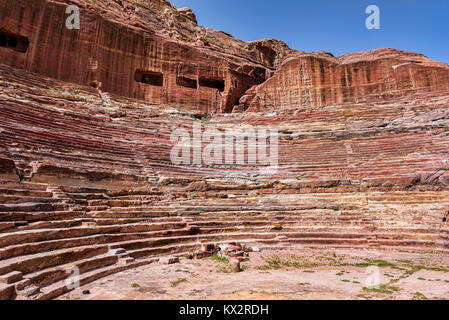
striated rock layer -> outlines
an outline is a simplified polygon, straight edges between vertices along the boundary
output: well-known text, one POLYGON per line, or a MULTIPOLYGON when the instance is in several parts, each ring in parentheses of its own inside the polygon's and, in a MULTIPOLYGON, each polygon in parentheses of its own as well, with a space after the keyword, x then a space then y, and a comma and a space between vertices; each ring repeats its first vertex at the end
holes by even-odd
POLYGON ((203 127, 224 129, 251 128, 278 128, 280 133, 279 152, 279 170, 276 175, 263 175, 255 166, 176 166, 170 162, 171 128, 178 127, 190 128, 197 117, 196 113, 180 112, 168 106, 156 106, 115 96, 102 97, 88 87, 80 88, 0 65, 0 149, 2 169, 0 192, 0 273, 2 298, 47 299, 56 297, 70 290, 65 281, 76 265, 81 273, 81 284, 124 270, 153 262, 161 256, 183 254, 200 248, 203 243, 219 243, 231 241, 257 245, 261 248, 280 248, 299 245, 382 249, 398 247, 414 250, 439 251, 448 249, 449 225, 444 221, 449 205, 449 134, 449 94, 418 94, 406 100, 328 107, 320 111, 304 111, 297 114, 216 116, 202 123, 203 127))
POLYGON ((296 110, 340 104, 379 101, 412 95, 416 93, 444 91, 449 91, 449 68, 447 64, 434 62, 422 55, 393 49, 380 49, 367 52, 344 55, 338 58, 314 54, 299 54, 285 60, 273 76, 264 83, 253 88, 240 100, 240 105, 234 111, 242 111, 257 112, 284 109, 296 110))
POLYGON ((228 35, 199 27, 187 11, 178 10, 165 1, 155 0, 137 1, 86 0, 72 1, 20 0, 20 1, 0 1, 0 35, 8 44, 0 47, 0 59, 5 64, 73 83, 98 87, 105 91, 129 97, 146 100, 156 104, 165 103, 213 113, 230 112, 247 89, 266 80, 279 58, 291 50, 285 44, 272 40, 247 44, 237 40, 228 35), (65 14, 68 4, 80 7, 80 30, 65 28, 69 14, 65 14))
POLYGON ((238 242, 274 249, 299 245, 383 249, 395 248, 441 252, 449 250, 449 226, 447 220, 449 204, 449 96, 446 65, 433 62, 420 55, 387 49, 335 58, 326 53, 306 54, 292 51, 280 42, 267 40, 245 43, 217 31, 209 30, 210 47, 195 44, 196 18, 190 10, 175 8, 165 1, 70 1, 81 6, 85 28, 73 34, 65 30, 58 34, 50 31, 61 28, 66 1, 21 1, 0 2, 0 105, 0 299, 52 299, 72 289, 65 282, 77 266, 81 285, 118 272, 154 262, 161 257, 186 254, 208 243, 238 242), (194 122, 204 129, 228 130, 277 129, 279 133, 278 171, 274 173, 251 164, 215 165, 174 164, 170 157, 174 144, 170 134, 181 127, 191 134, 194 122), (220 74, 225 83, 223 92, 216 88, 201 88, 201 76, 213 78, 220 74), (302 92, 306 73, 309 80, 309 101, 303 104, 293 91, 302 92), (180 77, 187 86, 190 72, 196 76, 197 89, 173 85, 180 77), (139 69, 142 76, 155 76, 153 84, 142 84, 133 78, 139 69), (243 80, 233 92, 230 88, 235 71, 243 80), (243 102, 233 110, 245 113, 226 114, 238 99, 243 102), (274 104, 269 105, 261 98, 271 93, 274 104), (221 97, 220 108, 213 104, 213 95, 221 97), (177 40, 178 35, 192 41, 177 40), (210 118, 204 112, 217 113, 210 118))

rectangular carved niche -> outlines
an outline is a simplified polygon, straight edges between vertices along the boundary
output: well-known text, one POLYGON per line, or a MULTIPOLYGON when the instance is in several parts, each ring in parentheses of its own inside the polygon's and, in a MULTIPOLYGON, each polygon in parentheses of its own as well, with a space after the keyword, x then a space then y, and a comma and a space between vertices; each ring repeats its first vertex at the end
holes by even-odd
POLYGON ((163 86, 163 74, 159 72, 148 71, 142 70, 137 70, 135 74, 135 80, 138 82, 155 86, 163 86))
POLYGON ((214 88, 221 92, 223 92, 225 88, 225 82, 224 80, 220 80, 207 78, 199 78, 199 84, 201 87, 205 87, 214 88))
POLYGON ((198 89, 196 88, 198 87, 197 80, 193 79, 191 79, 183 77, 177 77, 176 83, 181 86, 194 89, 198 89))
POLYGON ((23 53, 27 52, 29 46, 29 42, 28 38, 20 35, 15 34, 3 29, 0 29, 0 47, 4 47, 9 49, 23 53))

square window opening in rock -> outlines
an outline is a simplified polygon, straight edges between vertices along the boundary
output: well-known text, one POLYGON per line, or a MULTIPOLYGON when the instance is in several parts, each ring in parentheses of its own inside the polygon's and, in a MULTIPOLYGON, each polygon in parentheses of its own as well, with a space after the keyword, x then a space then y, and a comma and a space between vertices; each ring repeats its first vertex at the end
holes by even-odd
POLYGON ((177 82, 177 85, 189 88, 196 89, 198 88, 197 80, 193 79, 191 79, 183 77, 177 77, 176 84, 177 82))
POLYGON ((2 47, 10 49, 18 52, 25 53, 27 52, 29 46, 29 42, 28 38, 20 35, 18 35, 3 29, 0 29, 0 47, 2 47))
POLYGON ((199 84, 201 87, 205 87, 214 88, 221 92, 223 92, 225 88, 225 82, 224 80, 220 80, 207 78, 200 78, 199 80, 199 84))
POLYGON ((149 71, 137 70, 135 74, 135 81, 154 86, 163 86, 163 78, 164 78, 162 73, 158 72, 149 71))

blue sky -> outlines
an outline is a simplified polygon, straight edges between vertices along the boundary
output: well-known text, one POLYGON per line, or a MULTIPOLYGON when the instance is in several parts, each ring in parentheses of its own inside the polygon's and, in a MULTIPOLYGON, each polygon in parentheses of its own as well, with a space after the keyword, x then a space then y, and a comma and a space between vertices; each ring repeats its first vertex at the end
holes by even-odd
POLYGON ((265 38, 274 38, 285 41, 291 48, 307 51, 328 51, 337 56, 345 53, 363 51, 379 48, 389 47, 421 53, 434 60, 449 63, 449 0, 304 0, 169 0, 178 7, 190 7, 195 12, 200 25, 230 33, 235 37, 247 41, 265 38), (368 30, 365 26, 365 21, 368 16, 365 12, 366 6, 373 4, 380 8, 381 30, 368 30))

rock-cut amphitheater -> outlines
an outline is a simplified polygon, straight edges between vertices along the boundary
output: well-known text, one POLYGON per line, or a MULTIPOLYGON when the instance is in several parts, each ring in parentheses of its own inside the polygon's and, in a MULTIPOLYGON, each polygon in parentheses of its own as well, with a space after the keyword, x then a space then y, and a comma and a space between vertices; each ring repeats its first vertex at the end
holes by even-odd
POLYGON ((225 243, 256 244, 261 250, 291 248, 366 248, 380 250, 407 250, 446 253, 449 245, 449 66, 416 53, 392 49, 380 49, 335 57, 331 53, 295 51, 276 39, 243 42, 226 33, 198 26, 195 14, 188 8, 178 9, 165 0, 0 0, 0 299, 54 299, 67 293, 67 270, 74 266, 79 269, 81 286, 151 264, 163 257, 183 256, 201 249, 204 245, 225 243), (192 123, 199 123, 203 129, 240 131, 274 129, 278 131, 278 165, 276 173, 248 163, 235 164, 173 163, 170 156, 175 143, 171 137, 174 129, 192 130, 192 123), (80 10, 80 29, 66 28, 68 5, 76 5, 80 10))

